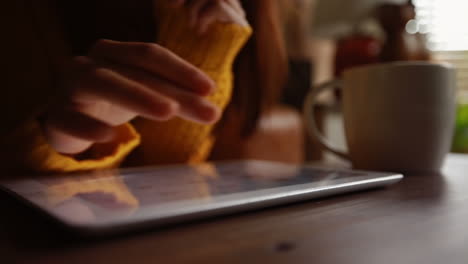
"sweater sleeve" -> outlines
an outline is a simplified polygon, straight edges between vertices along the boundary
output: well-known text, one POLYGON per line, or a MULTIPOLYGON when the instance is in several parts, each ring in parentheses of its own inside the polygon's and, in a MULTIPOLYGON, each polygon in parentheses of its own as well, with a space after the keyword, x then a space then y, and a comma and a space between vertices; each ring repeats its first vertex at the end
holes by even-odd
MULTIPOLYGON (((157 1, 163 4, 157 7, 157 15, 159 19, 158 44, 162 45, 202 70, 216 82, 216 91, 207 98, 221 109, 225 109, 231 98, 233 86, 233 79, 232 66, 237 55, 248 39, 252 32, 251 28, 229 23, 215 23, 204 35, 199 35, 194 29, 189 26, 188 16, 188 10, 182 8, 176 9, 165 7, 163 1, 157 1)), ((135 120, 134 124, 142 138, 142 143, 131 160, 137 162, 133 165, 152 164, 183 163, 197 163, 205 160, 209 154, 215 140, 212 135, 213 125, 205 125, 196 123, 178 118, 174 118, 170 121, 158 123, 143 119, 135 120)))
POLYGON ((18 173, 25 172, 52 173, 59 173, 108 168, 117 166, 139 143, 140 139, 138 134, 131 125, 127 124, 117 127, 117 136, 112 142, 95 144, 86 154, 86 158, 77 158, 56 152, 46 141, 41 130, 39 123, 36 121, 30 121, 25 123, 17 129, 9 136, 2 140, 2 169, 18 173))

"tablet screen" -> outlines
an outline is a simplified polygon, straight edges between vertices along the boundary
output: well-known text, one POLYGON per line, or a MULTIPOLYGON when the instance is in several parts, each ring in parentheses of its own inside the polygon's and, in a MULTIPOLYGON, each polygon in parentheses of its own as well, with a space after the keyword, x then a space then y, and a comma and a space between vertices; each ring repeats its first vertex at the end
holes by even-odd
POLYGON ((401 178, 401 175, 386 173, 374 173, 345 170, 320 169, 303 166, 261 161, 239 161, 222 163, 209 163, 191 166, 187 165, 132 169, 99 171, 73 175, 59 175, 51 177, 23 179, 0 184, 5 188, 38 207, 67 225, 73 226, 104 227, 149 221, 162 222, 182 216, 201 215, 227 208, 243 206, 261 201, 263 202, 314 191, 327 190, 334 187, 374 183, 384 184, 401 178))

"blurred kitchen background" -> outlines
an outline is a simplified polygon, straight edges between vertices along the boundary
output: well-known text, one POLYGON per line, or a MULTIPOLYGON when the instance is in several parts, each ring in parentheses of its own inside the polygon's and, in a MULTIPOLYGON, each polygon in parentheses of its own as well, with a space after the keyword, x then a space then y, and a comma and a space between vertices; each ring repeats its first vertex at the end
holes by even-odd
MULTIPOLYGON (((390 61, 413 60, 426 60, 451 62, 458 70, 458 96, 459 104, 457 116, 457 124, 453 147, 453 151, 468 152, 468 0, 293 0, 280 0, 280 9, 289 53, 290 81, 283 97, 283 102, 300 110, 302 101, 307 91, 317 84, 338 77, 344 69, 358 65, 390 61)), ((317 117, 322 128, 327 137, 338 146, 345 147, 339 104, 340 94, 335 92, 323 96, 317 109, 317 117)), ((306 159, 311 160, 323 158, 334 160, 333 156, 321 151, 315 143, 306 138, 308 146, 306 150, 306 159)))

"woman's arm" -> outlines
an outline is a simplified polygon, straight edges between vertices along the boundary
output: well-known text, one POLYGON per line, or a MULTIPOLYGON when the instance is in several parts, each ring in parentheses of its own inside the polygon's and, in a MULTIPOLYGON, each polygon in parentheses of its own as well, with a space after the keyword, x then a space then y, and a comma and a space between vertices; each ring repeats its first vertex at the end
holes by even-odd
MULTIPOLYGON (((123 123, 137 114, 142 114, 157 120, 161 120, 160 112, 151 111, 151 103, 143 104, 158 97, 142 96, 141 90, 161 89, 162 86, 151 87, 152 83, 147 83, 146 75, 133 75, 135 71, 128 72, 124 64, 132 65, 146 73, 154 73, 148 79, 161 73, 156 70, 169 70, 172 61, 190 75, 184 76, 184 71, 173 71, 172 82, 178 84, 190 81, 192 87, 182 87, 182 94, 175 89, 165 89, 162 93, 183 107, 176 109, 179 117, 198 122, 211 122, 218 118, 210 113, 217 110, 213 103, 201 98, 207 95, 211 88, 198 91, 199 95, 188 94, 187 89, 193 88, 193 77, 200 76, 197 81, 206 87, 211 86, 209 79, 205 78, 203 73, 175 55, 165 56, 161 59, 156 59, 163 54, 174 54, 168 50, 173 44, 168 44, 166 48, 154 44, 142 43, 124 43, 105 41, 97 44, 87 57, 74 58, 71 68, 80 69, 67 76, 78 74, 80 78, 65 78, 69 83, 61 83, 63 88, 68 88, 68 104, 57 106, 44 117, 41 125, 31 114, 30 120, 16 127, 10 136, 2 138, 2 166, 16 170, 20 168, 35 171, 50 171, 61 172, 111 167, 119 163, 139 142, 139 136, 132 127, 123 123), (96 141, 109 141, 105 143, 94 143, 90 152, 75 158, 61 153, 74 153, 80 146, 85 148, 96 141), (135 86, 115 79, 130 79, 142 86, 137 96, 133 96, 132 90, 135 86), (63 143, 57 134, 71 136, 73 141, 78 142, 78 147, 66 138, 63 143), (125 107, 108 108, 109 99, 114 100, 120 96, 116 105, 125 107), (75 99, 90 103, 85 107, 76 108, 75 99), (114 110, 127 110, 132 104, 136 109, 124 112, 114 110), (116 84, 121 90, 110 92, 109 88, 115 88, 116 84), (156 69, 150 67, 162 65, 156 69), (113 131, 108 135, 111 126, 113 131)), ((227 46, 216 56, 216 60, 207 60, 211 66, 212 71, 203 63, 197 65, 196 60, 190 62, 203 69, 213 78, 219 70, 226 72, 225 67, 219 68, 213 66, 215 61, 224 65, 229 65, 249 34, 249 28, 240 29, 229 25, 226 29, 213 29, 221 39, 236 36, 237 40, 227 46)), ((27 95, 27 88, 37 93, 33 99, 47 105, 40 99, 50 97, 50 88, 55 87, 53 82, 38 82, 34 79, 24 75, 31 85, 21 85, 21 77, 8 88, 27 95)), ((50 52, 54 50, 46 44, 58 42, 44 36, 32 42, 36 49, 47 48, 43 55, 45 60, 33 60, 44 65, 36 67, 38 71, 46 71, 48 74, 36 74, 40 77, 47 76, 52 79, 50 70, 58 60, 50 61, 50 52)), ((14 16, 22 19, 30 17, 32 10, 38 11, 32 6, 19 5, 18 12, 24 12, 23 16, 14 16)), ((38 29, 37 23, 30 23, 25 34, 31 36, 45 28, 38 29)), ((47 7, 39 7, 39 14, 43 13, 42 20, 51 16, 47 7)), ((217 43, 204 39, 198 44, 216 48, 217 43)), ((169 35, 166 40, 171 41, 175 39, 169 35)), ((52 39, 61 39, 56 34, 52 39)), ((21 42, 22 38, 11 40, 21 42)), ((172 78, 165 76, 164 81, 172 78)), ((17 64, 25 63, 24 59, 17 64)), ((230 78, 221 78, 225 81, 230 78)))

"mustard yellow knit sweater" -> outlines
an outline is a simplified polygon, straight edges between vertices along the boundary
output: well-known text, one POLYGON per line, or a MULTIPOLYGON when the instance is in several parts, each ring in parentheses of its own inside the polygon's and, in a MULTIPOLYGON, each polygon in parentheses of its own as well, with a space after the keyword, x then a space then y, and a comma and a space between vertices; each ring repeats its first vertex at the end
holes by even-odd
MULTIPOLYGON (((155 122, 142 119, 135 120, 130 124, 126 124, 117 128, 119 136, 112 142, 103 144, 96 144, 87 152, 89 156, 79 160, 56 152, 48 145, 43 136, 37 121, 26 122, 7 140, 10 147, 7 162, 10 168, 21 168, 41 172, 70 172, 84 170, 108 168, 118 166, 132 151, 133 159, 138 161, 137 165, 145 165, 169 163, 193 163, 205 160, 211 149, 214 140, 211 135, 213 125, 202 125, 180 119, 176 118, 166 122, 155 122)), ((251 28, 231 24, 217 23, 205 34, 200 36, 188 26, 188 19, 187 10, 181 9, 172 9, 163 7, 158 9, 158 32, 157 43, 161 44, 201 69, 209 75, 217 84, 217 90, 208 98, 223 110, 231 99, 232 86, 232 63, 251 33, 251 28)))

